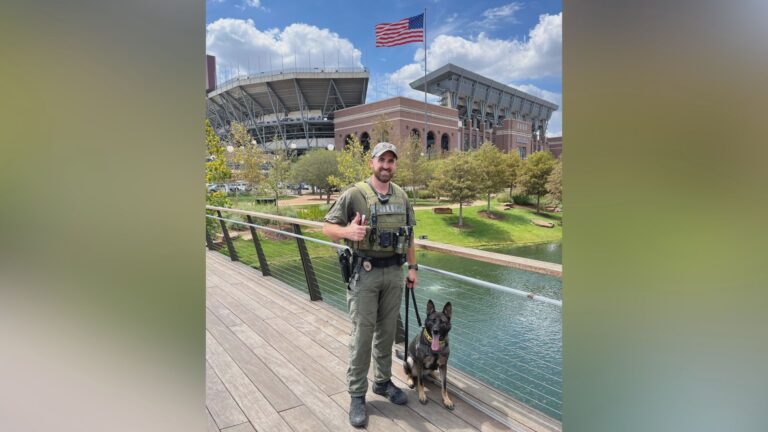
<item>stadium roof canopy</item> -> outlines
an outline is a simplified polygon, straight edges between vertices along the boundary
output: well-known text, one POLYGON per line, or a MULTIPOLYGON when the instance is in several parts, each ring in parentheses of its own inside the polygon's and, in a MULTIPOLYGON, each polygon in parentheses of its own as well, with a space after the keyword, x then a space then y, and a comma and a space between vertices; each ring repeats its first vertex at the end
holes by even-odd
MULTIPOLYGON (((533 123, 545 123, 550 119, 552 112, 558 109, 558 105, 465 69, 450 63, 434 71, 427 74, 428 93, 442 97, 442 105, 458 109, 462 118, 470 117, 497 123, 505 118, 510 117, 533 121, 533 123)), ((424 91, 424 76, 409 84, 415 90, 424 91)))
POLYGON ((294 120, 303 121, 330 121, 336 110, 365 103, 369 77, 369 72, 362 68, 324 70, 315 68, 268 72, 237 77, 221 84, 207 94, 207 116, 218 131, 224 131, 232 121, 242 122, 251 129, 267 123, 281 123, 294 120))

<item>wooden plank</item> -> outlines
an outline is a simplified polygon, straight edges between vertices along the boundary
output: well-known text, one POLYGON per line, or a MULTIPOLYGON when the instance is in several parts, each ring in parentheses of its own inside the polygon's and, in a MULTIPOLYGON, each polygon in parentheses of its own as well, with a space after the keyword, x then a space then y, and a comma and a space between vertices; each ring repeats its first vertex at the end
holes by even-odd
POLYGON ((222 430, 221 432, 256 432, 255 428, 253 426, 250 422, 248 422, 228 428, 222 430))
POLYGON ((207 432, 219 432, 218 426, 217 425, 208 410, 206 410, 207 426, 207 432))
MULTIPOLYGON (((264 322, 254 322, 246 321, 247 327, 270 345, 285 358, 284 362, 290 363, 303 373, 304 378, 310 380, 322 390, 327 395, 346 389, 345 381, 340 379, 323 364, 310 356, 298 346, 286 338, 282 331, 274 328, 264 322)), ((262 358, 262 353, 258 352, 254 347, 248 343, 249 339, 239 338, 262 358)), ((243 326, 239 326, 232 329, 237 335, 242 336, 234 329, 239 329, 243 326)), ((242 332, 245 337, 250 338, 250 333, 242 332)), ((269 366, 274 370, 273 365, 269 366)))
POLYGON ((242 324, 242 321, 219 301, 211 296, 206 297, 206 307, 214 312, 217 317, 227 326, 229 327, 237 325, 242 324))
POLYGON ((299 369, 290 362, 286 361, 282 354, 248 326, 242 325, 232 329, 265 363, 269 364, 272 369, 288 386, 292 388, 307 408, 331 431, 351 431, 356 430, 350 426, 346 415, 322 390, 302 373, 305 369, 299 369))
MULTIPOLYGON (((451 399, 454 403, 454 410, 450 412, 470 424, 474 428, 486 432, 497 432, 510 430, 510 427, 495 420, 455 395, 451 390, 451 384, 449 383, 448 388, 451 399)), ((448 411, 443 405, 440 385, 436 383, 427 382, 426 387, 426 394, 429 400, 426 406, 448 411)), ((403 383, 407 378, 403 370, 401 363, 397 362, 397 364, 393 364, 392 373, 403 383)), ((420 404, 416 390, 412 390, 405 386, 402 388, 409 393, 409 404, 413 403, 420 404)), ((518 432, 532 432, 532 429, 519 424, 515 424, 512 430, 518 432)), ((449 378, 453 371, 449 369, 449 378)))
MULTIPOLYGON (((449 372, 449 387, 460 417, 465 416, 467 423, 480 430, 496 431, 500 424, 470 404, 459 408, 461 398, 454 397, 457 391, 465 398, 483 406, 508 422, 514 430, 529 431, 562 431, 562 423, 551 418, 451 368, 449 372), (484 422, 482 416, 487 416, 484 422)), ((345 365, 347 360, 347 344, 351 327, 345 314, 323 303, 321 308, 301 308, 307 313, 299 313, 300 318, 295 315, 289 321, 292 327, 312 338, 316 344, 331 354, 340 362, 345 365), (338 327, 339 321, 346 328, 342 330, 338 327)), ((254 296, 260 295, 266 286, 265 299, 276 295, 281 298, 292 297, 292 301, 300 303, 311 304, 306 295, 302 298, 300 293, 289 287, 278 287, 284 283, 268 277, 269 283, 261 283, 262 278, 258 272, 240 263, 230 262, 226 256, 212 258, 220 264, 217 271, 235 271, 240 274, 240 284, 227 287, 238 292, 237 299, 229 296, 229 301, 236 303, 240 298, 250 304, 255 303, 254 296), (251 295, 246 295, 241 291, 251 286, 251 295)), ((394 380, 398 386, 404 387, 401 362, 395 361, 393 365, 394 380)), ((439 390, 436 386, 436 391, 428 392, 428 396, 434 399, 435 405, 443 409, 440 399, 439 390)), ((345 374, 340 374, 337 366, 332 374, 342 381, 346 379, 345 374)), ((419 403, 414 391, 408 389, 410 397, 419 403)), ((372 370, 368 378, 372 380, 372 370)), ((219 299, 223 303, 227 304, 223 299, 219 299)), ((274 334, 267 337, 275 338, 274 334)), ((281 318, 287 315, 279 314, 281 318)))
POLYGON ((280 413, 287 423, 296 431, 328 432, 331 432, 320 421, 306 406, 303 405, 292 409, 284 411, 280 413))
MULTIPOLYGON (((428 431, 432 432, 439 431, 437 428, 429 429, 426 427, 420 429, 410 428, 405 429, 400 426, 404 421, 398 422, 393 418, 385 414, 374 405, 367 402, 368 423, 366 427, 366 431, 377 432, 404 431, 428 431)), ((344 391, 330 397, 341 407, 348 416, 350 401, 349 393, 344 391)), ((424 424, 421 418, 419 424, 424 424)), ((401 410, 406 408, 400 406, 401 410)))
POLYGON ((463 392, 464 396, 494 410, 502 416, 517 424, 525 426, 536 431, 546 431, 557 432, 562 430, 562 423, 494 389, 453 368, 449 373, 449 389, 453 388, 463 392))
POLYGON ((337 358, 343 362, 348 362, 348 357, 347 352, 348 346, 342 343, 332 335, 326 332, 326 327, 317 327, 302 319, 291 321, 294 328, 307 334, 311 334, 314 340, 320 345, 337 358))
POLYGON ((222 347, 276 410, 280 411, 298 406, 302 403, 291 390, 226 326, 218 320, 209 309, 206 314, 208 331, 222 347))
POLYGON ((247 308, 261 319, 265 319, 272 318, 278 315, 283 315, 289 313, 288 311, 277 305, 276 305, 265 299, 260 302, 253 299, 245 294, 239 285, 234 285, 228 284, 221 287, 221 291, 225 292, 247 308))
POLYGON ((206 356, 209 362, 251 423, 265 430, 285 432, 291 432, 290 428, 250 380, 224 350, 210 333, 206 332, 206 356))
MULTIPOLYGON (((212 293, 212 296, 223 304, 239 318, 242 322, 246 323, 250 321, 259 321, 263 320, 263 317, 258 315, 254 310, 249 307, 242 301, 245 296, 236 290, 229 292, 221 291, 212 293)), ((246 298, 245 300, 249 302, 253 300, 246 298)))
POLYGON ((217 425, 217 430, 246 422, 247 418, 230 394, 213 369, 210 364, 206 363, 206 405, 210 414, 217 425))
MULTIPOLYGON (((452 412, 446 409, 440 404, 430 404, 422 405, 418 400, 418 396, 415 389, 411 391, 400 377, 404 375, 402 368, 393 362, 392 370, 393 374, 392 379, 393 383, 408 393, 408 407, 427 421, 441 430, 446 431, 476 431, 476 429, 452 412)), ((387 404, 392 405, 385 397, 377 395, 369 391, 367 397, 371 403, 382 409, 386 409, 384 405, 380 407, 380 404, 387 404)), ((435 390, 439 393, 439 389, 435 390)))
MULTIPOLYGON (((280 318, 275 318, 264 321, 297 346, 316 362, 321 364, 329 371, 337 376, 346 374, 347 364, 336 357, 317 343, 312 338, 297 330, 280 318)), ((294 322, 293 316, 289 321, 294 322)), ((334 392, 326 394, 333 394, 334 392)))

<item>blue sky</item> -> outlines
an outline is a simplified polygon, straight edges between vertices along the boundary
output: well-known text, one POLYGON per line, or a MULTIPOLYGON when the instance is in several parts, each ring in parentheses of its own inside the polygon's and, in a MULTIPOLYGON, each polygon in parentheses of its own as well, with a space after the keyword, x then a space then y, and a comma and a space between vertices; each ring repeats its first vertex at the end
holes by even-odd
MULTIPOLYGON (((423 100, 423 94, 410 89, 408 83, 423 75, 423 44, 418 43, 386 48, 375 48, 374 26, 378 23, 391 22, 422 13, 426 7, 428 66, 430 71, 450 62, 562 106, 562 1, 491 1, 473 2, 446 0, 372 2, 343 0, 310 1, 302 0, 206 0, 206 51, 217 56, 219 79, 252 72, 294 67, 321 66, 364 67, 370 70, 369 102, 397 95, 423 100)), ((548 135, 561 135, 562 109, 554 113, 549 126, 548 135)))

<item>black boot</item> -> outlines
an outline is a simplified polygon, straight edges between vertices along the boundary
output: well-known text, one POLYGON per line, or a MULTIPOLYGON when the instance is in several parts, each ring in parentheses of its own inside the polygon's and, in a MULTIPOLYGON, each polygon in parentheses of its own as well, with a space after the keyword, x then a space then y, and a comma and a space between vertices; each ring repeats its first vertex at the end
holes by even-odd
POLYGON ((390 402, 400 405, 403 405, 407 403, 407 396, 405 392, 399 388, 394 385, 391 380, 381 383, 374 383, 372 390, 375 394, 386 396, 390 402))
POLYGON ((349 420, 351 425, 355 427, 362 427, 366 426, 368 417, 367 415, 364 396, 355 397, 351 397, 351 402, 349 412, 349 420))

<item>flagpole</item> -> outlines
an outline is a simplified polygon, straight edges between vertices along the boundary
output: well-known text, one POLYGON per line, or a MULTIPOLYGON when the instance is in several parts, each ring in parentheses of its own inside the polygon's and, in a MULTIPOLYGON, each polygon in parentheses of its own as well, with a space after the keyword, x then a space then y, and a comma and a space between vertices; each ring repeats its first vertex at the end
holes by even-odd
POLYGON ((426 9, 425 7, 424 12, 423 21, 424 35, 424 122, 425 126, 424 130, 425 144, 424 150, 429 156, 428 141, 428 131, 427 108, 427 37, 426 14, 426 9))

